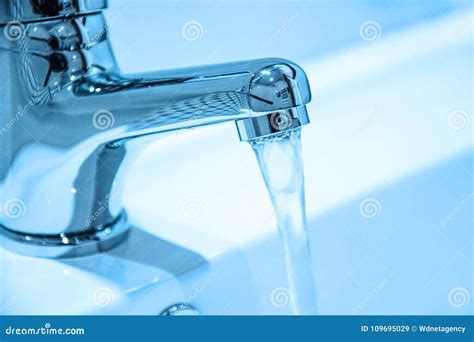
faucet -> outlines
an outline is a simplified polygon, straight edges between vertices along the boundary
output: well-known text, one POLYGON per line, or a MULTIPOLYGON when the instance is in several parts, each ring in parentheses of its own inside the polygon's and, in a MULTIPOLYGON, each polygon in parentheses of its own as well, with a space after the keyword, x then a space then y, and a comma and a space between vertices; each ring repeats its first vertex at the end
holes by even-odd
POLYGON ((309 122, 305 105, 311 100, 310 90, 305 73, 298 65, 285 59, 271 58, 129 75, 122 75, 115 60, 109 39, 109 30, 103 12, 107 6, 107 0, 83 1, 59 0, 2 0, 0 6, 0 88, 0 245, 17 253, 40 257, 71 257, 109 250, 125 239, 130 229, 122 202, 123 187, 127 172, 147 140, 183 129, 234 121, 241 141, 249 141, 300 128, 309 122))

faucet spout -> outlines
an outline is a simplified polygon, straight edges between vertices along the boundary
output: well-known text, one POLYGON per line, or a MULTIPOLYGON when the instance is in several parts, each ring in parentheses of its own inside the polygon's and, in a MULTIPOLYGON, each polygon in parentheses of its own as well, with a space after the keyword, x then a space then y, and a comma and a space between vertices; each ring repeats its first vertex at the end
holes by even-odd
POLYGON ((282 130, 291 129, 309 122, 304 107, 310 100, 310 90, 305 74, 299 66, 287 60, 272 58, 147 73, 139 75, 123 76, 117 73, 101 72, 82 77, 71 84, 71 91, 58 98, 62 100, 56 104, 56 110, 62 112, 69 103, 75 103, 74 107, 68 110, 71 115, 86 117, 88 121, 92 112, 95 116, 94 125, 103 131, 99 137, 97 130, 90 132, 94 140, 102 142, 106 140, 115 145, 136 137, 164 132, 213 124, 228 121, 236 121, 241 139, 246 140, 262 135, 274 134, 282 130))
POLYGON ((108 40, 105 21, 101 13, 93 12, 74 16, 23 22, 24 34, 17 40, 0 39, 0 65, 11 66, 0 70, 0 79, 11 79, 11 89, 0 93, 0 101, 5 109, 0 118, 0 172, 0 200, 5 210, 0 212, 0 237, 6 245, 21 245, 17 250, 38 256, 69 256, 108 248, 126 236, 128 229, 126 214, 121 200, 126 173, 138 154, 141 138, 154 136, 160 133, 230 121, 235 121, 241 140, 250 140, 297 128, 309 122, 305 107, 312 97, 305 73, 298 65, 284 59, 272 58, 155 72, 136 75, 121 75, 108 40))

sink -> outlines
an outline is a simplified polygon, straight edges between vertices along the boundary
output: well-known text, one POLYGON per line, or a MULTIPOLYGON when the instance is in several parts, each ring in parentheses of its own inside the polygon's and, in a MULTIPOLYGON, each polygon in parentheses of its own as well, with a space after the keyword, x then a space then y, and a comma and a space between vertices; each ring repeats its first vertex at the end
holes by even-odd
MULTIPOLYGON (((320 37, 322 46, 307 44, 306 49, 284 50, 307 71, 314 94, 314 101, 307 107, 313 123, 303 130, 303 151, 306 175, 308 219, 320 314, 474 314, 474 304, 452 305, 449 296, 451 289, 462 288, 474 294, 472 216, 474 201, 472 194, 473 159, 472 122, 472 78, 472 49, 469 34, 471 13, 462 8, 446 8, 444 12, 431 13, 430 5, 413 7, 410 15, 399 14, 397 20, 380 17, 383 10, 370 2, 362 2, 368 17, 348 13, 347 25, 353 25, 354 32, 346 28, 337 28, 333 39, 326 41, 320 37), (366 42, 358 36, 360 22, 377 17, 384 28, 380 39, 366 42), (451 124, 452 113, 460 114, 467 122, 461 127, 451 124)), ((237 139, 233 123, 187 131, 152 142, 131 171, 124 193, 133 230, 126 242, 109 252, 72 259, 43 259, 21 256, 0 248, 0 312, 4 314, 159 314, 172 304, 189 303, 203 314, 290 314, 291 310, 284 296, 287 283, 274 215, 251 148, 237 139), (278 300, 279 291, 283 293, 283 300, 278 300)), ((287 48, 293 34, 311 25, 303 7, 293 8, 289 2, 274 10, 275 17, 284 22, 290 7, 297 17, 281 34, 279 46, 265 46, 267 51, 231 51, 222 46, 213 51, 206 50, 217 33, 212 30, 222 19, 212 19, 178 0, 177 5, 187 9, 182 13, 173 6, 161 12, 160 19, 202 20, 204 32, 201 42, 181 40, 180 25, 158 34, 165 46, 176 44, 176 51, 186 48, 197 60, 172 58, 172 48, 164 55, 149 53, 138 65, 155 68, 217 62, 221 59, 255 58, 287 48)), ((112 34, 131 35, 127 22, 133 17, 125 1, 112 1, 109 13, 112 34)), ((116 47, 125 70, 131 47, 125 44, 116 47)), ((334 16, 339 4, 322 8, 334 16)), ((146 33, 145 23, 134 22, 137 31, 146 33)), ((215 3, 208 11, 221 11, 222 3, 215 3)), ((275 31, 267 29, 259 37, 272 37, 275 31)), ((299 6, 324 6, 319 3, 299 6)), ((157 52, 164 46, 157 43, 157 52)))

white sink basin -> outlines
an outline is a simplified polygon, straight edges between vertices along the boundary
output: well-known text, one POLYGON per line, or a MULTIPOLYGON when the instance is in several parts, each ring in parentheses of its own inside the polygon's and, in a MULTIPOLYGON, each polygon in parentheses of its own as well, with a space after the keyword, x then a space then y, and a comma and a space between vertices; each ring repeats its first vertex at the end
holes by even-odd
MULTIPOLYGON (((324 56, 310 58, 300 50, 314 93, 314 101, 307 107, 313 123, 303 130, 303 142, 308 212, 320 314, 474 314, 472 302, 458 308, 449 303, 448 294, 454 288, 461 287, 473 294, 472 176, 472 48, 469 33, 471 13, 456 12, 413 27, 395 28, 377 41, 357 41, 348 50, 335 48, 324 56), (361 214, 360 203, 367 198, 375 199, 378 214, 370 219, 361 214), (461 128, 450 125, 450 114, 456 111, 470 121, 461 128)), ((287 286, 283 260, 271 206, 251 148, 239 142, 234 124, 225 125, 179 133, 151 144, 134 168, 127 183, 126 201, 131 221, 135 227, 126 243, 107 253, 69 260, 51 260, 23 257, 0 248, 0 314, 157 314, 172 304, 191 303, 204 314, 290 314, 289 305, 272 305, 272 291, 287 286)), ((116 21, 116 29, 121 34, 127 26, 125 15, 116 21)), ((124 4, 118 1, 108 15, 117 15, 124 4)), ((161 67, 158 53, 163 45, 157 44, 154 67, 161 67)), ((118 50, 126 51, 125 41, 119 40, 118 50)), ((201 61, 210 56, 201 51, 201 61)), ((139 62, 140 67, 153 67, 139 62)), ((124 53, 122 59, 132 58, 124 53)))

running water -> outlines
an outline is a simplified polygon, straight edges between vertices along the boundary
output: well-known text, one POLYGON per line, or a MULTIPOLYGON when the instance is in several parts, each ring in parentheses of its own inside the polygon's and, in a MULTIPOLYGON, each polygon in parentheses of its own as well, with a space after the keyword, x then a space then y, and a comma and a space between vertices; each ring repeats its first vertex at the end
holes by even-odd
POLYGON ((279 233, 283 245, 289 288, 289 294, 294 314, 301 315, 313 315, 317 314, 316 305, 316 294, 311 264, 308 236, 306 228, 306 218, 304 188, 304 177, 301 152, 300 129, 287 132, 274 136, 252 141, 251 144, 254 150, 276 214, 279 233))

